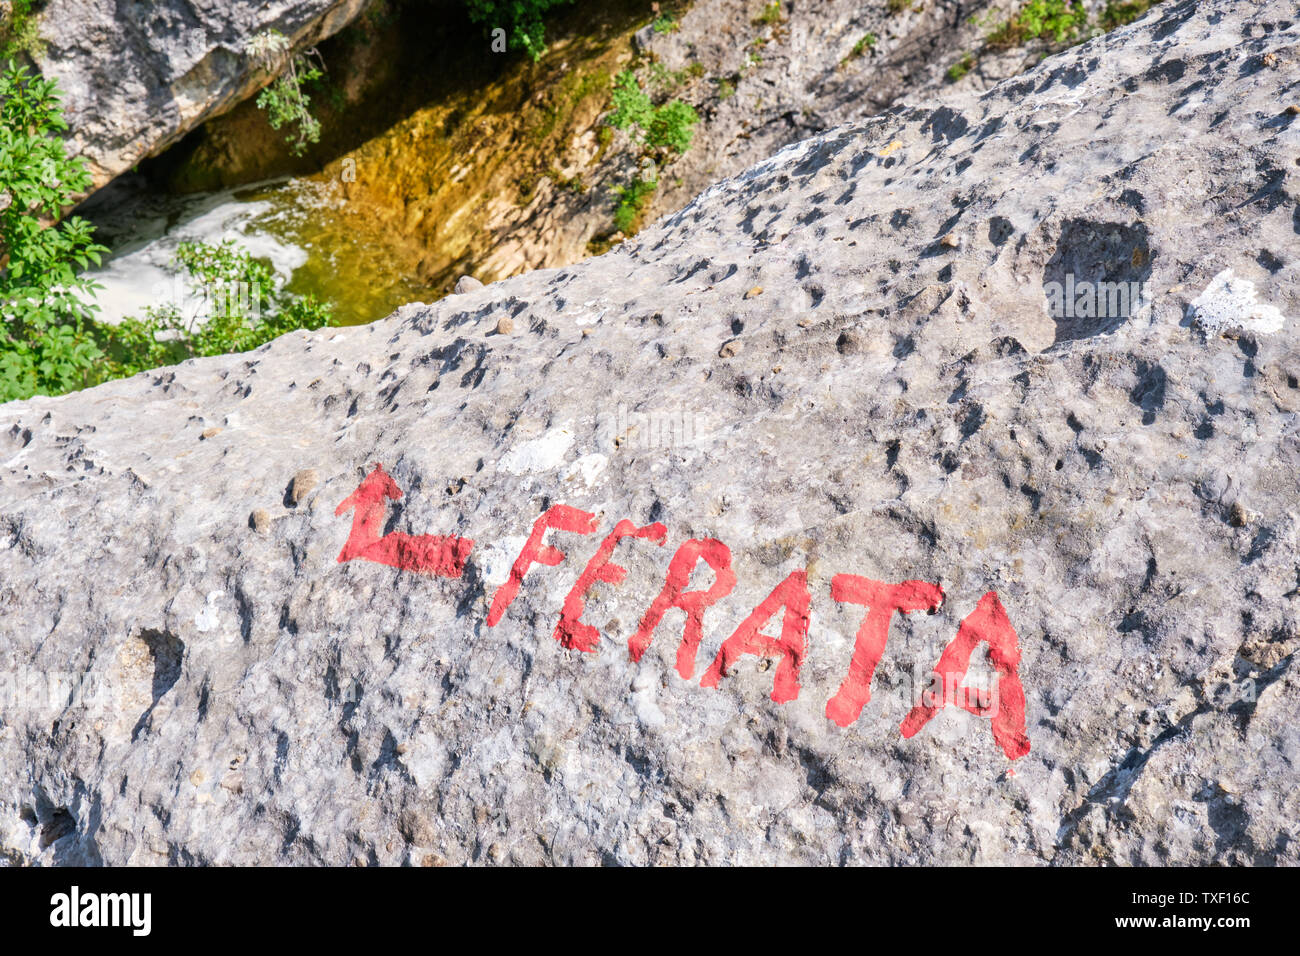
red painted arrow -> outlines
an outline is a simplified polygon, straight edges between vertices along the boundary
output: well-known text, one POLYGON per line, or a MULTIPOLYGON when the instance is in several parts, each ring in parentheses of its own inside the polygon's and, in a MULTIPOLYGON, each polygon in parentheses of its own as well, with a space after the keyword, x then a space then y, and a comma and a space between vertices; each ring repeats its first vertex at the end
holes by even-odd
POLYGON ((342 515, 351 510, 354 516, 350 534, 337 559, 341 563, 356 559, 370 561, 417 573, 457 578, 462 575, 465 563, 473 547, 473 540, 452 535, 427 535, 413 536, 397 531, 380 536, 387 510, 387 501, 401 499, 403 492, 381 466, 377 463, 354 492, 337 507, 335 515, 342 515))

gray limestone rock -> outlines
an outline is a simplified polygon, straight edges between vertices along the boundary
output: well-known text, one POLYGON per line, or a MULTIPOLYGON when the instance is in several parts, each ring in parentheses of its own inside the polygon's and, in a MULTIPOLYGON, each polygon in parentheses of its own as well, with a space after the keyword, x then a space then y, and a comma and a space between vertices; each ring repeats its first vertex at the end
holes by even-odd
POLYGON ((365 6, 366 0, 201 0, 195 2, 123 3, 112 0, 50 0, 39 12, 40 47, 33 59, 43 75, 58 82, 70 131, 70 153, 87 158, 96 189, 167 146, 204 121, 237 104, 273 79, 246 51, 246 41, 265 30, 277 30, 300 50, 344 28, 365 6))
POLYGON ((1300 679, 1295 672, 1300 516, 1300 297, 1296 289, 1300 129, 1285 111, 1300 35, 1294 3, 1170 3, 1162 16, 1059 55, 964 107, 908 107, 804 141, 715 186, 617 251, 574 267, 529 274, 365 327, 288 335, 252 353, 185 363, 71 396, 0 407, 0 855, 13 862, 206 863, 1097 863, 1300 863, 1300 679), (916 613, 895 614, 861 715, 839 694, 855 651, 867 585, 846 575, 911 586, 916 613), (682 609, 647 617, 687 539, 725 544, 736 583, 701 560, 688 587, 708 592, 693 662, 682 609), (971 654, 963 707, 915 708, 947 647, 948 676, 971 654), (572 530, 549 530, 538 562, 511 570, 543 513, 572 530), (293 508, 285 489, 307 468, 320 482, 293 508), (1013 670, 1024 691, 1021 733, 1013 670))

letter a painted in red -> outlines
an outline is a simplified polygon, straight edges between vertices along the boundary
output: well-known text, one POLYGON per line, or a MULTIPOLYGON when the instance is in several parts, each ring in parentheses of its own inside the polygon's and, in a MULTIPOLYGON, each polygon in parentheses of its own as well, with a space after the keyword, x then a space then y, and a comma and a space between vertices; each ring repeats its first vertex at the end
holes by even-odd
POLYGON ((945 648, 935 669, 936 678, 943 682, 943 700, 936 704, 916 704, 901 725, 901 736, 909 739, 917 733, 948 703, 954 703, 976 716, 982 716, 990 709, 968 701, 958 703, 958 693, 965 679, 972 654, 979 644, 988 643, 989 659, 999 674, 995 711, 991 723, 994 740, 1010 761, 1029 753, 1030 743, 1026 734, 1025 697, 1018 669, 1021 655, 1017 635, 995 591, 990 591, 983 596, 976 608, 961 624, 954 640, 945 648))
POLYGON ((776 669, 771 699, 778 704, 796 699, 799 692, 798 674, 805 656, 811 600, 807 585, 806 570, 796 570, 778 585, 722 645, 716 658, 701 680, 701 687, 717 687, 721 678, 742 655, 749 654, 757 656, 778 655, 782 658, 776 669), (759 632, 780 608, 784 608, 781 637, 774 639, 759 632))
POLYGON ((340 516, 351 510, 354 516, 350 533, 336 561, 342 563, 356 559, 370 561, 417 573, 459 578, 474 544, 471 539, 450 535, 410 535, 403 532, 394 532, 381 536, 389 500, 401 499, 403 493, 381 466, 377 463, 356 490, 337 507, 335 514, 340 516))

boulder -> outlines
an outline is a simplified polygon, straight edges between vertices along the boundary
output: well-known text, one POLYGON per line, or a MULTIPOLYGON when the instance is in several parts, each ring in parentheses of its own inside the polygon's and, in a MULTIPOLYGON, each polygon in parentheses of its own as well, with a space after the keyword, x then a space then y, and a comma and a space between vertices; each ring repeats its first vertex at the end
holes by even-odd
POLYGON ((95 190, 149 156, 155 155, 206 120, 238 104, 273 79, 246 51, 246 41, 266 30, 278 31, 300 50, 340 30, 364 9, 367 0, 232 0, 179 3, 174 1, 121 3, 110 0, 50 0, 39 13, 40 46, 33 56, 37 67, 48 78, 58 81, 70 130, 69 152, 87 158, 95 190))
POLYGON ((21 863, 1300 863, 1300 675, 1296 674, 1300 457, 1300 300, 1294 283, 1300 136, 1283 94, 1297 67, 1298 26, 1288 2, 1168 3, 1164 14, 1054 57, 963 107, 907 106, 782 149, 606 255, 562 270, 539 271, 362 327, 290 334, 252 353, 194 361, 68 396, 0 406, 0 856, 21 863))

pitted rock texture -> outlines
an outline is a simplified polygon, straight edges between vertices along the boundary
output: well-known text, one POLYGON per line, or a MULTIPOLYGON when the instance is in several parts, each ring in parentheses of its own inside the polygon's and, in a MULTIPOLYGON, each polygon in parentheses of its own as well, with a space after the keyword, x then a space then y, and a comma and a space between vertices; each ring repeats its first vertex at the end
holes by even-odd
MULTIPOLYGON (((11 862, 206 863, 1296 863, 1300 861, 1297 643, 1300 351, 1294 252, 1300 227, 1300 126, 1284 108, 1295 99, 1300 11, 1293 2, 1172 4, 1162 17, 1051 59, 963 109, 910 107, 800 143, 718 186, 611 254, 565 270, 535 272, 358 328, 289 335, 250 354, 187 363, 71 396, 0 407, 0 674, 0 850, 11 862), (1031 751, 1013 762, 994 743, 988 720, 950 706, 910 739, 899 735, 913 689, 987 591, 996 591, 1018 635, 1031 751), (942 585, 941 610, 896 617, 862 717, 843 729, 824 714, 847 669, 863 608, 833 601, 829 582, 836 573, 942 585), (638 663, 627 644, 685 538, 716 538, 730 546, 737 586, 708 611, 692 680, 674 670, 684 615, 671 610, 638 663), (724 640, 783 579, 807 571, 812 622, 796 700, 770 699, 782 659, 743 656, 714 689, 699 685, 724 640), (364 559, 338 563, 357 513, 335 514, 377 462, 400 490, 376 532, 472 538, 461 578, 420 575, 364 559), (564 649, 553 637, 565 598, 603 538, 621 518, 665 525, 667 542, 624 539, 614 556, 627 578, 593 585, 583 618, 600 632, 593 653, 564 649), (549 533, 563 561, 533 566, 498 625, 487 612, 537 517, 557 503, 593 513, 596 534, 549 533), (1144 295, 1117 320, 1051 314, 1046 287, 1061 279, 1139 283, 1144 295)), ((979 651, 971 682, 993 682, 979 651)))
POLYGON ((87 159, 96 189, 172 143, 205 120, 237 104, 272 79, 245 50, 246 41, 265 30, 278 30, 299 50, 342 29, 364 8, 366 0, 195 0, 191 2, 115 2, 111 0, 51 0, 39 12, 40 47, 34 63, 46 77, 58 81, 70 130, 69 152, 87 159))

